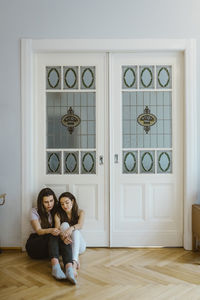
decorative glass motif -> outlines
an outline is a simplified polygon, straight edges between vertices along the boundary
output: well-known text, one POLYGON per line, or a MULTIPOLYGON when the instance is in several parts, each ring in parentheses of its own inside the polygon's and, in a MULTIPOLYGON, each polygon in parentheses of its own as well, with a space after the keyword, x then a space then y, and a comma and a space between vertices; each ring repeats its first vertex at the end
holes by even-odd
POLYGON ((79 172, 79 155, 78 151, 74 152, 64 152, 64 173, 71 174, 78 174, 79 172))
POLYGON ((61 87, 61 80, 60 82, 61 74, 61 67, 46 67, 46 88, 49 89, 60 89, 61 87))
POLYGON ((132 88, 137 88, 137 66, 123 66, 122 69, 123 79, 122 83, 122 87, 123 89, 132 88))
POLYGON ((150 113, 150 110, 148 106, 146 106, 144 110, 144 113, 139 115, 137 119, 138 124, 144 127, 144 130, 147 135, 150 129, 150 126, 156 125, 154 124, 158 121, 157 120, 156 116, 150 113))
POLYGON ((95 67, 91 66, 92 67, 81 67, 81 89, 95 89, 95 67))
POLYGON ((122 117, 123 139, 123 148, 172 148, 172 91, 122 91, 122 117), (144 111, 145 106, 150 110, 150 115, 145 116, 144 111), (147 134, 144 128, 146 122, 146 126, 153 124, 147 134), (139 115, 141 118, 137 119, 139 115))
POLYGON ((171 87, 171 66, 156 66, 157 82, 157 88, 160 89, 170 89, 171 87))
POLYGON ((137 173, 137 160, 138 162, 137 155, 137 151, 123 151, 123 173, 137 173))
POLYGON ((63 67, 63 80, 64 78, 63 84, 64 82, 63 87, 65 89, 77 89, 78 87, 78 67, 63 67))
POLYGON ((143 173, 153 173, 155 172, 155 168, 154 159, 155 155, 154 151, 140 151, 140 172, 143 173))
POLYGON ((140 89, 147 88, 151 89, 154 88, 154 66, 140 66, 140 89))
POLYGON ((61 152, 47 152, 47 174, 61 174, 61 152))
POLYGON ((69 111, 68 109, 67 114, 62 117, 61 122, 63 125, 67 127, 70 134, 72 134, 74 130, 74 128, 78 126, 81 122, 81 120, 79 116, 74 114, 74 112, 71 106, 70 105, 69 111))
POLYGON ((157 167, 158 171, 156 172, 161 173, 171 173, 172 171, 172 167, 171 169, 172 163, 171 164, 172 156, 172 151, 157 151, 158 163, 157 167))
POLYGON ((81 173, 84 174, 95 174, 96 172, 96 152, 94 151, 90 151, 92 152, 81 152, 81 173))
POLYGON ((123 174, 140 173, 144 174, 153 173, 172 173, 172 91, 168 90, 172 88, 172 66, 166 65, 160 65, 156 66, 150 65, 144 65, 140 66, 122 66, 122 119, 123 159, 122 170, 123 174), (137 68, 139 68, 139 76, 137 79, 137 68), (141 89, 134 91, 128 91, 128 89, 141 89), (166 150, 156 150, 156 148, 163 148, 166 150), (137 87, 137 80, 139 80, 139 87, 137 87), (151 89, 151 91, 145 91, 145 89, 151 89), (154 90, 155 88, 160 90, 154 90))
MULTIPOLYGON (((72 92, 47 92, 46 104, 47 118, 47 148, 52 149, 76 149, 85 148, 94 149, 96 146, 96 92, 78 92, 74 91, 72 92), (70 109, 71 106, 74 112, 73 113, 76 117, 73 116, 73 121, 71 125, 76 124, 78 116, 81 120, 81 123, 76 127, 74 127, 72 135, 67 128, 61 124, 61 120, 64 115, 66 116, 66 112, 70 109)), ((67 121, 66 125, 70 125, 68 121, 72 122, 67 117, 67 121)))

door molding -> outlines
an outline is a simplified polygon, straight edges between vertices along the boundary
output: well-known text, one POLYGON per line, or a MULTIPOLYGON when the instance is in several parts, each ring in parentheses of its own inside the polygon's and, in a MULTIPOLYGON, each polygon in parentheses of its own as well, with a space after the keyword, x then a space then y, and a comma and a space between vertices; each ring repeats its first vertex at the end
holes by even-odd
MULTIPOLYGON (((184 58, 184 68, 185 72, 184 77, 185 82, 184 97, 184 168, 184 238, 183 246, 187 250, 192 250, 192 231, 191 212, 192 204, 197 203, 197 119, 196 86, 196 39, 63 39, 59 40, 53 39, 21 39, 21 126, 22 130, 21 137, 21 185, 22 213, 21 226, 22 246, 24 246, 29 232, 29 212, 31 208, 32 200, 35 195, 34 186, 34 163, 33 159, 34 135, 34 118, 33 113, 34 99, 33 95, 34 89, 34 79, 33 75, 34 65, 34 53, 51 52, 57 53, 66 52, 82 52, 86 51, 93 52, 121 52, 152 51, 166 52, 167 51, 179 51, 183 52, 184 58)), ((110 168, 110 175, 112 180, 112 168, 110 168)), ((110 125, 110 136, 112 136, 112 129, 110 125)), ((110 199, 112 199, 112 192, 110 192, 110 199)), ((110 191, 112 191, 111 185, 110 191)))

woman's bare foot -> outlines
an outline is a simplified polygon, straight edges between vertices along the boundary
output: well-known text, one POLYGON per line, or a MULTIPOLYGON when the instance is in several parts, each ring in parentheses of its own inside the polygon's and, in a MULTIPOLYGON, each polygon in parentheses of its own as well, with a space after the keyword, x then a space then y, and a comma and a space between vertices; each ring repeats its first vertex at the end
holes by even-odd
POLYGON ((74 260, 73 261, 73 268, 75 277, 79 276, 78 275, 77 270, 80 269, 80 263, 74 260))
POLYGON ((75 265, 73 263, 73 272, 75 277, 77 278, 78 276, 77 270, 75 265))
POLYGON ((73 265, 75 265, 77 270, 81 269, 80 268, 80 263, 74 260, 73 261, 73 265))

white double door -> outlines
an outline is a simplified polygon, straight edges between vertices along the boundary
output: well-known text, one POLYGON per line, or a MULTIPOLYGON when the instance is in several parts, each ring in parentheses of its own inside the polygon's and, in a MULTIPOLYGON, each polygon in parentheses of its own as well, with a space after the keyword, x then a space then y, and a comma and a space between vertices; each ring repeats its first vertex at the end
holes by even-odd
POLYGON ((44 186, 49 186, 55 191, 58 197, 63 191, 69 191, 76 196, 80 208, 84 209, 86 213, 86 218, 83 232, 88 246, 182 246, 183 229, 182 160, 183 145, 182 107, 181 102, 183 98, 181 94, 182 72, 181 56, 177 54, 145 54, 69 53, 65 54, 57 53, 48 54, 44 53, 35 55, 35 105, 34 109, 35 139, 34 151, 35 163, 35 190, 37 191, 44 186))

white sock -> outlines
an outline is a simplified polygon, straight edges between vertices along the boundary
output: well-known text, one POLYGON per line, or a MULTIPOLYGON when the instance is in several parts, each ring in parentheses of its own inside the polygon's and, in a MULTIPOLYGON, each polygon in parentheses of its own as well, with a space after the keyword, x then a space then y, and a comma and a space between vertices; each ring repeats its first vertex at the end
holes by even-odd
POLYGON ((77 283, 77 282, 74 276, 73 268, 72 267, 68 267, 70 268, 67 268, 66 273, 66 277, 72 284, 76 285, 77 283))
POLYGON ((52 275, 57 279, 66 279, 66 276, 62 270, 59 263, 58 263, 52 266, 52 275))

